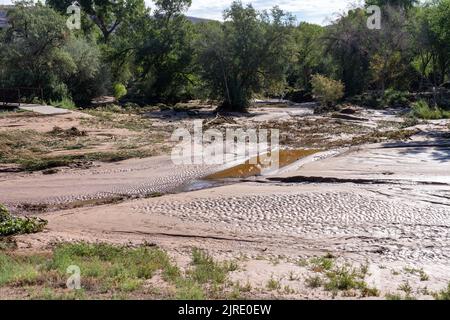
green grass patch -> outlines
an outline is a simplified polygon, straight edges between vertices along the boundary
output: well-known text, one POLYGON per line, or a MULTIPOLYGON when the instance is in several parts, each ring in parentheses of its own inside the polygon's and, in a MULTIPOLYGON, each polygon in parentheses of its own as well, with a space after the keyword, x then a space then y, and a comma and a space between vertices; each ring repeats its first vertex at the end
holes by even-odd
POLYGON ((227 278, 228 272, 235 270, 235 265, 227 262, 220 263, 215 261, 211 256, 204 251, 195 248, 192 253, 192 261, 193 269, 189 273, 191 278, 197 282, 203 284, 208 283, 219 284, 223 284, 227 278))
POLYGON ((217 262, 205 252, 197 249, 193 250, 191 268, 183 272, 172 262, 166 252, 156 247, 142 246, 135 248, 124 247, 100 243, 91 244, 83 243, 62 243, 56 246, 51 253, 24 255, 17 254, 12 251, 0 252, 0 286, 26 289, 32 299, 98 299, 124 297, 141 297, 149 294, 158 298, 170 298, 190 300, 194 300, 223 298, 227 296, 228 276, 229 271, 236 269, 236 264, 228 262, 217 262), (66 288, 66 281, 71 276, 67 272, 68 266, 77 266, 81 273, 81 290, 71 290, 66 288), (162 288, 150 288, 146 283, 156 275, 160 276, 165 283, 162 288))
POLYGON ((450 111, 445 110, 438 107, 430 107, 428 103, 424 100, 421 100, 412 104, 411 116, 413 117, 427 120, 444 119, 450 118, 450 111))

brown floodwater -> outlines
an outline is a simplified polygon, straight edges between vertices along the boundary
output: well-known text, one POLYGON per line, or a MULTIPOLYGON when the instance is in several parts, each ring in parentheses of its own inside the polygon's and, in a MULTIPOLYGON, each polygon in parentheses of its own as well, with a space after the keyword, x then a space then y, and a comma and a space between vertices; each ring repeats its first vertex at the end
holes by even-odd
MULTIPOLYGON (((262 157, 256 157, 248 160, 244 163, 238 165, 213 174, 206 177, 205 180, 218 180, 222 179, 245 178, 261 175, 262 171, 271 167, 271 154, 269 153, 262 157)), ((291 164, 301 159, 321 151, 316 149, 298 149, 296 150, 279 150, 279 167, 281 168, 291 164)))

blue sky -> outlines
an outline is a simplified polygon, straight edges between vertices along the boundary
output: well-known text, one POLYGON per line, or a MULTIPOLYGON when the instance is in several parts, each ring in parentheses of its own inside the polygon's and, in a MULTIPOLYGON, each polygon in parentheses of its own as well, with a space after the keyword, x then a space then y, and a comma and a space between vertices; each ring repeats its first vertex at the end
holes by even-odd
MULTIPOLYGON (((269 9, 275 5, 277 5, 283 10, 291 12, 296 16, 298 21, 304 21, 321 24, 325 24, 334 14, 347 10, 352 4, 360 2, 357 0, 259 0, 247 1, 243 0, 243 3, 252 3, 255 8, 260 9, 269 9)), ((188 13, 189 15, 204 18, 221 20, 223 11, 231 4, 232 0, 192 0, 192 6, 188 13)), ((9 0, 0 0, 0 4, 8 4, 12 2, 9 0)), ((147 4, 151 6, 152 0, 146 0, 147 4)))

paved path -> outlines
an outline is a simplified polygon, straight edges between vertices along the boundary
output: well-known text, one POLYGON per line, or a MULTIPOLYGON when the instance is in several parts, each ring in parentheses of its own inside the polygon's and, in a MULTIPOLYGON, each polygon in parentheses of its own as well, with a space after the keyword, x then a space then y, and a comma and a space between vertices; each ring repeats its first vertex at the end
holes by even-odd
POLYGON ((54 107, 45 105, 29 104, 22 104, 19 108, 19 109, 27 111, 29 111, 44 115, 54 115, 68 114, 72 113, 68 110, 54 107))

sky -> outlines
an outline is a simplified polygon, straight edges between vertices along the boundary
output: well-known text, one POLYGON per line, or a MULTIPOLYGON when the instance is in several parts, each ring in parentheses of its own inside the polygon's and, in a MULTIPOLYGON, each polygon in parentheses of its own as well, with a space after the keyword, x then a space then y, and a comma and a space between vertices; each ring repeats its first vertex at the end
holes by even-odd
MULTIPOLYGON (((242 3, 252 3, 255 8, 260 10, 272 8, 275 4, 284 10, 290 12, 296 16, 298 21, 304 21, 324 25, 332 18, 334 14, 346 11, 353 3, 357 3, 359 0, 247 0, 243 0, 242 3)), ((187 14, 191 16, 210 19, 221 20, 223 12, 232 2, 232 0, 192 0, 192 6, 187 14)), ((10 4, 12 0, 0 0, 0 4, 10 4)), ((145 0, 148 5, 152 6, 152 0, 145 0)))

